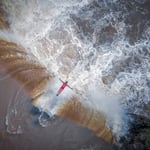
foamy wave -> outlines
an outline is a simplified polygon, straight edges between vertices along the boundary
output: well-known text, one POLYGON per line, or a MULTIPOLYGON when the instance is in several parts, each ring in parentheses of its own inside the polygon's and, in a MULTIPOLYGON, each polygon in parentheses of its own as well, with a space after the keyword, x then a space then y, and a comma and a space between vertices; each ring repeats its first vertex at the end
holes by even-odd
MULTIPOLYGON (((64 112, 66 107, 70 104, 69 99, 72 99, 72 96, 88 108, 93 110, 94 112, 98 111, 104 115, 106 120, 107 125, 106 126, 111 128, 114 134, 119 137, 124 132, 128 129, 128 121, 125 111, 140 114, 145 104, 150 103, 149 92, 149 79, 150 81, 149 70, 150 65, 149 58, 150 55, 149 50, 150 46, 149 39, 149 32, 148 21, 144 24, 146 19, 147 9, 145 8, 140 11, 140 4, 135 8, 137 12, 141 12, 138 18, 135 13, 128 7, 135 4, 135 2, 130 3, 125 1, 121 2, 116 0, 110 2, 106 1, 100 2, 96 0, 78 1, 74 2, 70 1, 38 1, 36 3, 25 1, 20 2, 15 0, 14 4, 8 5, 12 2, 3 2, 3 5, 6 11, 9 15, 10 29, 16 36, 24 41, 22 44, 26 48, 26 52, 31 52, 37 59, 39 63, 43 65, 50 74, 55 74, 51 78, 53 81, 48 82, 49 78, 44 71, 38 90, 36 90, 36 86, 30 88, 34 88, 30 95, 35 96, 34 104, 41 109, 51 115, 57 114, 60 108, 63 108, 64 112), (61 84, 58 79, 69 80, 70 86, 74 88, 73 92, 67 89, 58 97, 55 96, 57 90, 61 84), (21 8, 22 12, 17 8, 21 8), (18 12, 20 12, 20 16, 18 16, 18 12), (135 22, 132 23, 133 18, 135 22)), ((149 118, 148 113, 145 113, 144 116, 149 118)), ((6 38, 5 34, 1 33, 2 37, 6 38)), ((39 82, 39 78, 33 82, 35 83, 39 82)), ((21 77, 20 80, 25 81, 21 77)), ((93 128, 89 124, 89 128, 93 128)), ((31 77, 29 75, 26 79, 31 77)), ((139 3, 143 2, 137 1, 139 3)), ((26 63, 30 60, 28 59, 26 63)), ((33 80, 32 78, 29 82, 33 80)))

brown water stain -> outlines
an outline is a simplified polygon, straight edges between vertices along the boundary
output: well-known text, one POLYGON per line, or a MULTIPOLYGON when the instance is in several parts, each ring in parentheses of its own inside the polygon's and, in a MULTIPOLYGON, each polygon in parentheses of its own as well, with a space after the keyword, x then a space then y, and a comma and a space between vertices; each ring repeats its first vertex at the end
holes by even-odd
POLYGON ((0 63, 6 70, 6 72, 14 78, 21 83, 28 92, 30 96, 34 98, 35 97, 39 94, 40 94, 46 85, 46 84, 52 77, 48 72, 47 74, 46 68, 45 68, 38 62, 34 56, 29 54, 20 46, 12 42, 9 42, 1 39, 0 42, 0 63))
POLYGON ((71 120, 79 124, 80 125, 85 126, 90 129, 94 131, 96 135, 97 135, 109 143, 113 143, 114 141, 113 135, 111 129, 107 127, 105 118, 102 114, 101 112, 96 111, 91 108, 87 107, 89 106, 84 106, 76 97, 72 97, 67 103, 61 106, 60 107, 56 113, 57 115, 62 116, 71 120))
POLYGON ((4 13, 2 9, 0 9, 0 29, 5 29, 9 27, 9 23, 8 22, 4 16, 4 13))

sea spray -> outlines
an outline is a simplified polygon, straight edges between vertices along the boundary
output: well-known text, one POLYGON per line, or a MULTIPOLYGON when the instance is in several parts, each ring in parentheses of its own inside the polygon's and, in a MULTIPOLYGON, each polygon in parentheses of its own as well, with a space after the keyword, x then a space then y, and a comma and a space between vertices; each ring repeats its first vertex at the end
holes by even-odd
MULTIPOLYGON (((22 45, 37 58, 40 63, 50 72, 53 72, 55 76, 64 80, 68 79, 70 84, 80 96, 83 101, 86 99, 89 103, 90 107, 101 110, 105 114, 108 125, 113 128, 112 130, 119 135, 124 131, 120 128, 128 126, 127 120, 123 119, 125 115, 124 110, 137 114, 141 113, 148 118, 148 113, 142 113, 144 104, 148 104, 150 100, 149 97, 149 82, 150 78, 149 73, 149 50, 150 46, 149 41, 149 28, 148 9, 143 7, 143 9, 140 1, 135 1, 141 4, 137 6, 135 2, 123 1, 122 2, 115 0, 110 2, 106 1, 98 1, 98 0, 70 2, 66 1, 41 1, 36 1, 36 3, 25 1, 19 2, 15 0, 13 2, 9 1, 3 1, 2 4, 9 17, 10 27, 11 32, 16 36, 16 38, 22 39, 22 45), (116 108, 115 112, 112 108, 112 114, 110 114, 107 108, 111 106, 116 108), (92 83, 94 86, 96 82, 99 83, 98 87, 92 86, 87 90, 88 85, 92 83), (18 11, 20 14, 18 17, 18 11), (112 94, 112 96, 107 96, 112 94)), ((55 88, 55 83, 52 84, 53 94, 49 91, 41 96, 41 100, 38 107, 46 107, 44 99, 51 105, 50 98, 55 95, 56 92, 60 85, 55 88)), ((63 95, 71 93, 65 91, 55 102, 52 108, 48 107, 50 111, 59 106, 64 99, 63 95)), ((2 37, 4 37, 2 32, 2 37)), ((146 1, 141 2, 145 3, 146 1)))

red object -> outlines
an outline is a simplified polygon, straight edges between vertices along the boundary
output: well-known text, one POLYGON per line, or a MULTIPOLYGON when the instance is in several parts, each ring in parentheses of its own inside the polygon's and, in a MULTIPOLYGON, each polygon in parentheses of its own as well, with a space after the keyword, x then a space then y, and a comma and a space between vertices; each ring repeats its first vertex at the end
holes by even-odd
POLYGON ((60 79, 60 80, 63 84, 62 85, 59 89, 56 95, 57 96, 64 90, 67 85, 70 89, 73 89, 69 86, 68 85, 68 81, 64 82, 60 79))

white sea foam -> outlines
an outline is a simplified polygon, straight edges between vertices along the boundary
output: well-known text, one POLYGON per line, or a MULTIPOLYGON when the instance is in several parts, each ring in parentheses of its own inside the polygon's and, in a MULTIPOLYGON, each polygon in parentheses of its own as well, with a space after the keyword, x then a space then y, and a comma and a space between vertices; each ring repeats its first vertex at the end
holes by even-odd
POLYGON ((127 28, 132 27, 125 22, 125 17, 128 16, 128 11, 124 5, 115 0, 110 2, 105 1, 98 3, 99 7, 93 5, 92 0, 83 1, 85 0, 70 1, 64 0, 50 1, 43 1, 37 0, 36 2, 30 1, 23 1, 16 0, 12 1, 5 1, 3 6, 9 15, 10 28, 13 34, 23 39, 22 44, 32 53, 37 57, 40 63, 44 65, 47 69, 55 74, 58 78, 53 81, 50 85, 52 87, 47 87, 44 94, 40 98, 39 107, 50 114, 55 112, 55 110, 59 105, 71 92, 68 88, 62 93, 60 97, 55 97, 56 92, 61 84, 58 79, 68 80, 71 86, 76 89, 77 93, 81 94, 83 99, 88 98, 88 102, 91 107, 104 113, 109 126, 111 126, 114 132, 119 134, 123 132, 122 128, 128 125, 126 120, 124 119, 125 115, 124 110, 132 111, 132 113, 140 113, 141 102, 145 104, 150 102, 150 94, 148 82, 150 79, 149 71, 150 65, 149 58, 150 54, 149 31, 150 28, 144 29, 142 39, 138 40, 133 44, 130 44, 127 34, 127 28), (119 10, 118 11, 114 10, 116 6, 119 10), (88 5, 91 1, 92 5, 88 5))

